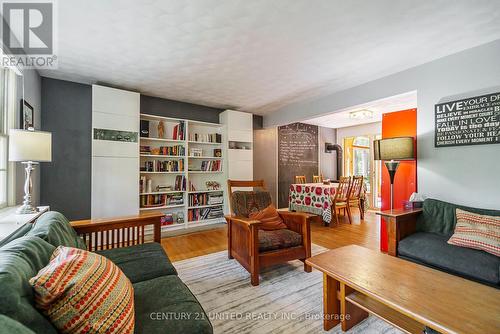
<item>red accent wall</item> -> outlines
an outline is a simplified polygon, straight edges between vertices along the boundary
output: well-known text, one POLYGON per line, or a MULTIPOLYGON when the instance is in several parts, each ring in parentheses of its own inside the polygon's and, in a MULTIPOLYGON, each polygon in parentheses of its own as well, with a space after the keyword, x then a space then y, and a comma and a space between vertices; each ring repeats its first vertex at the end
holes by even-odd
MULTIPOLYGON (((389 113, 383 114, 382 121, 382 138, 400 137, 407 136, 411 136, 415 138, 415 157, 417 148, 416 144, 417 128, 417 108, 389 113)), ((412 193, 417 191, 417 160, 413 161, 401 161, 396 173, 394 183, 394 208, 401 208, 404 200, 407 200, 412 193)), ((382 210, 390 210, 390 178, 386 167, 383 163, 382 168, 382 210)), ((386 223, 382 218, 381 222, 380 247, 382 252, 387 252, 388 245, 387 230, 386 223)))

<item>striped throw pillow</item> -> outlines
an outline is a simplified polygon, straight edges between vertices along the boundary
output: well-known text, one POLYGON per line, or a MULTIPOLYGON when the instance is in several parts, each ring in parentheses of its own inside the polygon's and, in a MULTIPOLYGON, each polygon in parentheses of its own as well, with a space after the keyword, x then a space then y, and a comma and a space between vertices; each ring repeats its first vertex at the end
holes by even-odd
POLYGON ((40 270, 37 275, 29 280, 35 291, 35 304, 51 321, 61 333, 134 333, 134 300, 132 284, 119 268, 114 263, 102 256, 83 250, 69 247, 59 246, 54 252, 48 265, 40 270))
POLYGON ((500 217, 482 215, 469 212, 460 209, 456 209, 456 214, 457 222, 454 233, 448 241, 449 244, 468 248, 479 249, 497 256, 500 256, 500 217))

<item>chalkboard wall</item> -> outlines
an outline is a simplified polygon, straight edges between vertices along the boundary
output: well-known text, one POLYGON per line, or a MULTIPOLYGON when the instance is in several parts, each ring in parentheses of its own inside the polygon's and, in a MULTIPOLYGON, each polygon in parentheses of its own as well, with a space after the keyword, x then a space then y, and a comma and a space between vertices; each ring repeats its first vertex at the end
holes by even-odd
POLYGON ((318 126, 300 123, 294 123, 278 127, 278 204, 280 208, 288 207, 288 197, 290 184, 295 183, 295 175, 305 175, 308 182, 312 182, 312 175, 318 175, 319 165, 318 152, 318 126))

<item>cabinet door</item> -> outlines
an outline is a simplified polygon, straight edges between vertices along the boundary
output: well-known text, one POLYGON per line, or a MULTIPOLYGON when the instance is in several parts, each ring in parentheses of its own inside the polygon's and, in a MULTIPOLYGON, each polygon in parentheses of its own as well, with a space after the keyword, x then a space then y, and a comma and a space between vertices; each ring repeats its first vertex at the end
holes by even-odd
POLYGON ((139 201, 138 197, 139 189, 139 166, 138 159, 134 158, 112 157, 92 157, 92 199, 91 214, 92 218, 105 218, 130 215, 137 215, 139 212, 139 201))
POLYGON ((117 114, 121 116, 127 116, 138 117, 140 106, 140 94, 138 93, 97 85, 93 85, 92 94, 92 107, 94 112, 99 112, 111 114, 117 114))
POLYGON ((253 165, 252 161, 231 161, 229 163, 228 178, 234 180, 253 180, 253 165))
MULTIPOLYGON (((253 118, 252 114, 243 112, 234 111, 230 111, 227 116, 228 126, 229 124, 230 129, 238 130, 251 131, 253 130, 253 118)), ((239 140, 242 141, 244 140, 239 140)))

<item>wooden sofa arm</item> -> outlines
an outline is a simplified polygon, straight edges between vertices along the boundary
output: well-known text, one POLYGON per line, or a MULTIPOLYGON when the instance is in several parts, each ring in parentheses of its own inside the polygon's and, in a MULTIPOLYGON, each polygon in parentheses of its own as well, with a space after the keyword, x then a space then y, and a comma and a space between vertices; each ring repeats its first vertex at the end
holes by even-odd
POLYGON ((414 209, 410 210, 398 209, 390 210, 378 212, 376 213, 387 221, 388 247, 388 254, 393 256, 397 256, 397 250, 399 241, 403 239, 407 236, 413 234, 416 230, 416 222, 419 215, 422 211, 422 209, 414 209))
POLYGON ((161 243, 161 217, 165 215, 162 212, 154 211, 133 216, 129 216, 105 219, 95 219, 72 221, 71 224, 77 234, 81 236, 86 244, 89 251, 92 251, 130 246, 145 243, 145 226, 153 226, 153 238, 154 242, 161 243))

